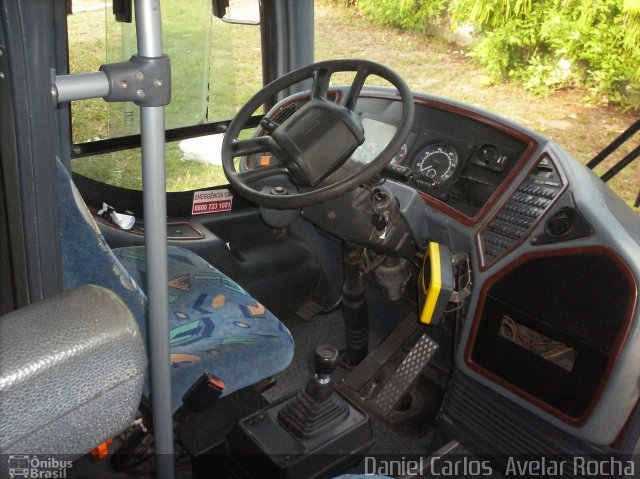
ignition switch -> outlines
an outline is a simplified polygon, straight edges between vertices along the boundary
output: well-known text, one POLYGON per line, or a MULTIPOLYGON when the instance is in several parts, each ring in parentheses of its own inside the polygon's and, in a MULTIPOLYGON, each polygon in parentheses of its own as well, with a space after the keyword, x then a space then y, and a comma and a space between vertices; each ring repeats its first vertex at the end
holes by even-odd
POLYGON ((387 188, 376 188, 372 193, 372 204, 373 210, 372 223, 376 230, 383 234, 379 237, 383 240, 386 235, 386 230, 388 226, 391 213, 391 209, 393 202, 393 195, 387 188))

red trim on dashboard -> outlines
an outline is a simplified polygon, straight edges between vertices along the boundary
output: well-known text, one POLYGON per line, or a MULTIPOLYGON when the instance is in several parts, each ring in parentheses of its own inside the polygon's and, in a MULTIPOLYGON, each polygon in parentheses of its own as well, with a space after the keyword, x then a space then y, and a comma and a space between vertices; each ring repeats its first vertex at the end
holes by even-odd
POLYGON ((631 421, 635 414, 637 409, 640 405, 640 401, 637 401, 634 407, 632 408, 631 412, 627 418, 625 423, 619 432, 617 436, 611 445, 614 450, 620 450, 631 425, 631 421))
POLYGON ((638 294, 638 288, 636 280, 629 268, 615 252, 609 248, 601 246, 589 246, 585 247, 567 248, 549 251, 533 252, 525 254, 506 266, 493 276, 486 280, 481 290, 472 325, 464 355, 464 361, 472 370, 504 388, 530 402, 541 409, 566 423, 576 427, 584 425, 588 420, 602 395, 609 379, 612 370, 628 335, 637 304, 638 294), (633 292, 629 299, 627 307, 627 315, 622 326, 599 385, 587 409, 583 415, 577 418, 571 417, 482 367, 472 360, 472 353, 489 289, 500 279, 522 264, 531 259, 569 255, 589 254, 590 253, 599 254, 609 257, 626 277, 633 292))
MULTIPOLYGON (((502 123, 495 119, 477 112, 436 100, 414 96, 414 103, 427 106, 459 115, 484 124, 515 138, 527 144, 526 150, 485 204, 473 217, 469 217, 443 202, 420 191, 416 190, 426 203, 437 208, 465 225, 474 225, 479 223, 483 218, 486 212, 490 210, 516 177, 520 169, 531 157, 538 146, 538 142, 533 138, 506 124, 502 123)), ((371 92, 363 92, 362 98, 384 98, 398 100, 398 95, 390 94, 371 92)))
MULTIPOLYGON (((518 174, 519 169, 531 158, 539 143, 533 138, 512 127, 486 115, 440 101, 431 99, 414 96, 414 103, 438 109, 456 114, 484 124, 515 138, 527 144, 526 150, 485 204, 473 217, 469 217, 443 202, 420 191, 416 190, 426 203, 437 208, 465 225, 474 225, 480 223, 486 212, 492 208, 518 174)), ((379 92, 363 91, 360 98, 378 98, 399 101, 399 96, 395 94, 379 92)), ((310 96, 307 94, 300 94, 290 98, 271 114, 271 117, 290 104, 307 100, 310 96)), ((339 100, 341 90, 329 90, 328 94, 335 94, 339 100)), ((265 132, 259 131, 260 135, 265 132)))

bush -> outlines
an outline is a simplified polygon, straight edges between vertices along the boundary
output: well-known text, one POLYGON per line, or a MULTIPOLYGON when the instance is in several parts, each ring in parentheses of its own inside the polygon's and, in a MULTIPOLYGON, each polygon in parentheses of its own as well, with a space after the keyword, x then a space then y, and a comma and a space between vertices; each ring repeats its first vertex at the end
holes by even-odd
POLYGON ((405 29, 423 31, 427 23, 439 20, 448 13, 454 30, 457 24, 470 24, 478 34, 478 42, 470 52, 485 68, 488 73, 497 78, 506 78, 520 82, 529 90, 538 94, 547 94, 556 89, 577 85, 586 87, 593 99, 602 98, 627 108, 640 108, 640 0, 344 0, 378 23, 405 29))
POLYGON ((382 25, 391 26, 409 30, 419 31, 423 31, 428 20, 438 18, 447 12, 449 0, 354 0, 353 2, 361 12, 368 16, 374 21, 382 25))
POLYGON ((529 0, 496 2, 485 0, 453 0, 450 6, 458 21, 471 23, 483 33, 472 53, 493 76, 513 78, 535 93, 545 94, 555 89, 576 84, 586 86, 594 97, 602 97, 626 107, 640 107, 640 79, 640 8, 632 3, 640 0, 540 0, 533 2, 529 0))

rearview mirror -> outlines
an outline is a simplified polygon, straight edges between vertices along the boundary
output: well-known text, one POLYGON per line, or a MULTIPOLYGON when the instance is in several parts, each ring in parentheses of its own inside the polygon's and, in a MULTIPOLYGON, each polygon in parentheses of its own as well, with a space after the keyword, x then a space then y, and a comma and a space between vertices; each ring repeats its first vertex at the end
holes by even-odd
POLYGON ((260 19, 259 0, 213 0, 213 15, 227 23, 249 25, 260 25, 260 19))

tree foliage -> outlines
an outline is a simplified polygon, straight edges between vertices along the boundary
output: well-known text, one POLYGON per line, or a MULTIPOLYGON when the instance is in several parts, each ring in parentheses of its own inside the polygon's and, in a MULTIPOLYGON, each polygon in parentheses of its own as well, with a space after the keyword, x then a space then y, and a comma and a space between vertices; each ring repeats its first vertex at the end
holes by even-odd
POLYGON ((445 14, 448 8, 449 0, 348 0, 348 3, 355 4, 364 14, 369 16, 378 23, 383 25, 419 31, 423 31, 428 20, 438 18, 445 14))
POLYGON ((500 79, 508 78, 522 83, 527 89, 539 94, 546 94, 556 89, 579 85, 587 88, 593 98, 604 99, 628 108, 640 108, 640 0, 348 0, 363 13, 378 23, 420 31, 428 22, 449 20, 453 29, 462 24, 469 24, 474 28, 478 41, 469 53, 485 67, 490 75, 500 79))

